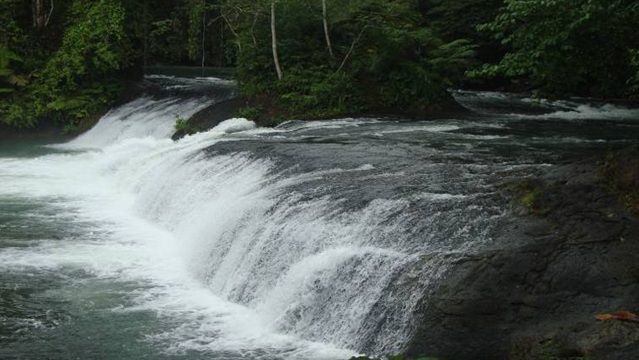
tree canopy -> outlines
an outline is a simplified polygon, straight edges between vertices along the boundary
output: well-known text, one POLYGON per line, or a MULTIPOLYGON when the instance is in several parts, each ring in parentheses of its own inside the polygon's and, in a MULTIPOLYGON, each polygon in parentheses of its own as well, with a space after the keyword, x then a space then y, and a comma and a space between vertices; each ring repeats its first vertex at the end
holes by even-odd
POLYGON ((636 29, 639 22, 639 2, 632 0, 550 0, 538 1, 506 0, 505 6, 493 21, 479 26, 479 30, 488 32, 510 50, 499 63, 486 65, 475 74, 482 76, 500 75, 510 78, 523 78, 529 80, 535 88, 546 94, 557 96, 572 94, 605 97, 624 97, 632 94, 631 82, 636 81, 636 53, 639 46, 639 34, 636 29))
POLYGON ((388 109, 425 111, 448 101, 447 88, 461 86, 492 86, 496 78, 501 86, 533 91, 545 96, 639 97, 639 3, 630 0, 285 0, 0 0, 0 121, 13 126, 33 126, 39 121, 61 121, 71 129, 82 119, 109 106, 127 81, 141 75, 146 64, 233 67, 244 96, 280 110, 285 116, 311 118, 388 109))

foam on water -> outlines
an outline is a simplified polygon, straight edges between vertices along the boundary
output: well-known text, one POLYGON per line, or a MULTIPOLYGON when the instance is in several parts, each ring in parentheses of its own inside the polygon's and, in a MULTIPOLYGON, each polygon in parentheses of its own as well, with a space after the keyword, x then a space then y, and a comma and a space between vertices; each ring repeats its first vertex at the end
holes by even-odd
POLYGON ((67 148, 98 148, 113 144, 129 139, 137 139, 147 137, 162 139, 170 137, 175 132, 175 125, 178 118, 186 119, 215 101, 206 98, 190 99, 186 100, 175 98, 156 100, 143 97, 111 111, 102 118, 96 126, 76 139, 60 147, 67 148))
POLYGON ((517 94, 479 91, 467 91, 458 90, 451 92, 460 104, 478 113, 487 114, 502 114, 512 118, 546 120, 544 119, 561 120, 639 120, 639 109, 618 105, 594 102, 587 99, 561 100, 551 100, 540 98, 533 98, 517 94), (514 107, 518 112, 511 112, 514 107))
MULTIPOLYGON (((366 342, 375 342, 375 348, 394 351, 406 342, 412 310, 419 298, 389 301, 386 317, 393 328, 379 332, 371 316, 400 270, 414 259, 392 243, 400 222, 387 222, 406 208, 406 201, 378 199, 355 211, 342 211, 340 201, 324 197, 308 200, 289 188, 339 173, 370 171, 376 167, 365 163, 352 168, 295 173, 277 168, 271 160, 241 152, 212 156, 203 150, 231 136, 256 133, 255 124, 245 119, 229 119, 208 132, 193 135, 176 142, 170 141, 175 115, 188 116, 209 103, 202 99, 154 99, 142 98, 110 112, 92 130, 57 149, 65 151, 30 159, 0 158, 1 196, 25 197, 51 202, 62 212, 73 212, 79 221, 89 224, 94 235, 54 242, 40 241, 35 246, 0 250, 0 269, 7 271, 58 271, 75 268, 90 277, 145 284, 134 293, 134 303, 114 310, 121 312, 145 310, 176 320, 180 324, 168 331, 148 334, 146 340, 164 348, 169 354, 188 351, 239 352, 253 358, 266 357, 335 359, 351 357, 366 342)), ((357 126, 356 121, 346 121, 335 126, 357 126)))
POLYGON ((570 108, 566 110, 560 110, 543 114, 534 115, 520 114, 510 114, 510 116, 525 119, 553 119, 576 120, 618 120, 639 119, 639 109, 633 109, 625 107, 608 104, 598 106, 585 104, 563 103, 564 105, 569 104, 570 108))
MULTIPOLYGON (((272 186, 271 164, 265 160, 255 160, 243 154, 206 158, 201 150, 221 140, 227 135, 253 129, 255 124, 244 119, 230 119, 208 132, 190 136, 178 142, 169 140, 175 113, 186 116, 207 104, 201 100, 162 100, 140 99, 111 112, 91 131, 60 148, 91 148, 81 152, 51 154, 33 159, 0 158, 1 195, 44 199, 55 204, 60 212, 73 211, 83 221, 95 227, 97 237, 52 242, 42 241, 31 247, 7 248, 0 250, 0 268, 4 271, 57 271, 74 268, 98 278, 145 283, 132 305, 116 311, 152 310, 163 316, 178 319, 181 325, 165 333, 148 334, 147 340, 164 347, 167 352, 178 353, 189 350, 238 352, 254 358, 347 358, 355 353, 335 346, 302 339, 292 332, 288 334, 271 321, 265 320, 249 305, 225 293, 224 271, 230 276, 240 269, 229 264, 234 258, 211 254, 230 231, 241 231, 241 224, 253 213, 267 208, 278 194, 272 186), (217 281, 210 279, 212 264, 220 268, 217 281)), ((244 240, 240 239, 234 246, 240 248, 244 240)))
MULTIPOLYGON (((72 225, 81 224, 83 235, 55 241, 40 239, 25 247, 0 248, 0 271, 82 273, 88 282, 96 279, 140 284, 130 294, 132 301, 112 310, 118 313, 149 311, 176 324, 168 329, 148 333, 144 339, 172 355, 192 352, 241 354, 248 358, 343 359, 364 348, 383 354, 401 351, 415 326, 414 313, 433 282, 446 270, 446 262, 463 252, 471 253, 480 241, 490 241, 490 221, 503 215, 504 207, 480 200, 492 191, 485 182, 498 169, 506 173, 544 165, 523 162, 455 163, 451 157, 430 158, 440 151, 435 148, 415 153, 432 138, 465 141, 464 146, 509 138, 491 133, 465 134, 464 130, 508 130, 500 121, 470 121, 454 120, 406 123, 368 119, 286 123, 273 130, 259 129, 247 119, 228 119, 209 131, 171 141, 176 117, 188 117, 212 102, 204 98, 170 98, 161 99, 143 98, 110 111, 92 130, 46 155, 33 158, 0 158, 0 198, 35 199, 50 205, 72 225), (308 135, 320 135, 328 129, 402 137, 426 140, 411 149, 382 139, 379 149, 365 143, 352 145, 391 155, 379 164, 374 157, 358 156, 339 162, 316 158, 322 166, 304 166, 287 146, 308 135), (283 154, 294 159, 286 165, 275 156, 248 151, 243 145, 264 135, 270 136, 265 143, 281 141, 283 154), (371 192, 360 192, 348 205, 345 198, 332 196, 334 191, 358 190, 364 180, 371 192)), ((350 149, 328 141, 320 145, 343 152, 350 149)), ((453 155, 460 159, 472 155, 463 148, 453 155)), ((501 95, 487 94, 492 99, 503 100, 501 95)))

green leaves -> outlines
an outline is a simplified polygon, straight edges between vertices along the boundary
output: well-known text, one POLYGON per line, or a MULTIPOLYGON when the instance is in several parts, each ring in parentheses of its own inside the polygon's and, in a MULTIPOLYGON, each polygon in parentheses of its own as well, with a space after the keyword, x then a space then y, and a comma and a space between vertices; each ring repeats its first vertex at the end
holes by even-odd
POLYGON ((289 110, 297 116, 308 117, 334 116, 363 109, 425 107, 435 104, 448 97, 446 89, 461 79, 474 54, 474 47, 466 40, 444 41, 433 28, 423 25, 426 21, 417 7, 417 2, 402 0, 365 0, 327 1, 327 20, 334 56, 329 55, 323 31, 321 2, 313 0, 280 0, 277 4, 277 26, 279 58, 286 70, 282 81, 276 81, 271 51, 268 9, 260 2, 249 4, 244 0, 226 0, 223 8, 243 43, 238 60, 238 77, 244 94, 251 96, 267 93, 276 98, 279 106, 289 110))
POLYGON ((12 65, 16 63, 21 63, 22 61, 21 57, 5 47, 0 47, 0 96, 3 94, 8 94, 14 92, 16 88, 27 86, 28 81, 26 77, 15 73, 12 65))
POLYGON ((628 79, 632 76, 631 59, 627 48, 629 44, 637 44, 639 40, 636 29, 639 24, 639 14, 636 2, 629 0, 546 0, 542 1, 506 0, 504 9, 492 22, 479 26, 479 30, 492 33, 494 38, 511 49, 498 64, 485 66, 468 74, 477 77, 504 76, 510 78, 528 78, 542 93, 553 96, 582 95, 606 97, 623 96, 628 92, 628 79))
POLYGON ((0 117, 3 122, 16 126, 32 126, 42 117, 63 118, 71 128, 77 122, 105 106, 118 92, 117 80, 122 70, 130 65, 128 58, 130 47, 125 29, 125 12, 119 0, 75 0, 68 9, 68 25, 65 29, 59 47, 52 53, 40 52, 38 61, 25 64, 19 56, 5 47, 0 47, 0 92, 10 97, 0 103, 0 117), (19 75, 14 71, 12 65, 28 68, 32 76, 19 75), (29 82, 31 76, 35 78, 34 82, 29 82), (38 63, 41 67, 33 68, 38 63))

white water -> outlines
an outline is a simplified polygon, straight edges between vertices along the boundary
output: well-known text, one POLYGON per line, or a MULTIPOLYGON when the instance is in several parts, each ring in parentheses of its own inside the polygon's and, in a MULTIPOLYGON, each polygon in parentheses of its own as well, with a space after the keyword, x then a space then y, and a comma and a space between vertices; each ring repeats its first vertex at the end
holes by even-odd
POLYGON ((511 109, 513 105, 522 105, 534 110, 542 110, 543 113, 537 114, 527 114, 519 112, 515 113, 505 113, 508 117, 523 119, 552 120, 624 120, 635 119, 639 118, 639 109, 635 108, 631 108, 619 105, 596 103, 592 103, 585 99, 578 99, 574 101, 564 100, 550 100, 539 98, 524 97, 520 95, 507 93, 484 91, 479 92, 459 90, 452 92, 464 106, 478 113, 491 114, 496 114, 494 109, 488 110, 484 109, 481 104, 503 105, 505 109, 511 109))
MULTIPOLYGON (((324 197, 302 202, 299 195, 286 189, 290 186, 319 178, 322 173, 290 174, 276 172, 271 160, 254 158, 245 152, 212 157, 201 150, 230 137, 250 135, 256 125, 244 119, 230 119, 212 130, 174 142, 169 139, 176 116, 187 117, 208 103, 203 100, 162 100, 140 99, 108 113, 93 130, 58 148, 66 151, 29 159, 0 158, 0 195, 47 200, 63 214, 68 212, 93 227, 87 238, 62 241, 41 241, 37 247, 8 248, 0 252, 0 269, 32 269, 43 271, 74 267, 101 279, 147 283, 133 294, 133 305, 122 305, 112 311, 123 312, 150 310, 161 316, 177 320, 180 325, 166 332, 148 334, 146 340, 157 344, 170 354, 185 351, 233 351, 257 358, 265 352, 286 358, 348 358, 367 336, 376 330, 367 326, 367 317, 391 280, 394 271, 411 259, 401 251, 374 246, 374 240, 393 234, 393 228, 379 223, 406 206, 403 201, 376 200, 355 213, 340 213, 338 204, 324 197)), ((402 299, 400 316, 378 346, 394 350, 402 344, 415 299, 402 299)), ((369 165, 335 172, 371 170, 369 165)))
POLYGON ((178 119, 187 119, 200 110, 214 102, 206 98, 184 100, 177 98, 170 98, 159 100, 143 97, 119 108, 114 109, 104 116, 96 126, 64 146, 68 148, 101 148, 116 144, 128 139, 136 139, 148 137, 156 139, 169 138, 175 131, 175 124, 178 119))

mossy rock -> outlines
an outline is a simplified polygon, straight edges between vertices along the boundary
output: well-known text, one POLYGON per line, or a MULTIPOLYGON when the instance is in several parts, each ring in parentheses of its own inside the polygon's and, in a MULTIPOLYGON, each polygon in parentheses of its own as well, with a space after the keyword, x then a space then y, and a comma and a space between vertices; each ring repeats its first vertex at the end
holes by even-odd
POLYGON ((610 191, 615 194, 624 205, 634 214, 639 216, 639 146, 615 152, 609 152, 599 166, 599 173, 601 180, 610 191))
POLYGON ((548 210, 543 207, 541 200, 544 194, 544 187, 542 183, 530 180, 523 180, 525 181, 514 182, 507 185, 507 188, 514 194, 517 204, 524 208, 529 214, 542 216, 547 214, 548 210))

